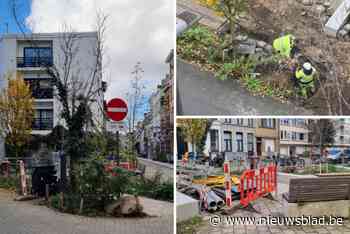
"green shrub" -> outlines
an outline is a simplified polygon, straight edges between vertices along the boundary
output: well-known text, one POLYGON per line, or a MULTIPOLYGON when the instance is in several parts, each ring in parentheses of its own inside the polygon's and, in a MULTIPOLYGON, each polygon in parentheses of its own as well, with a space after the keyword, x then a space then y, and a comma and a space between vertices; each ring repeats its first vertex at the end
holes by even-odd
POLYGON ((127 193, 139 196, 143 196, 154 199, 169 201, 173 201, 173 191, 174 191, 173 187, 173 183, 169 182, 161 182, 160 177, 161 179, 161 175, 162 174, 158 173, 150 179, 143 178, 145 179, 141 179, 140 177, 134 177, 127 190, 127 193))
POLYGON ((7 189, 16 189, 19 181, 14 177, 0 177, 0 188, 7 189))

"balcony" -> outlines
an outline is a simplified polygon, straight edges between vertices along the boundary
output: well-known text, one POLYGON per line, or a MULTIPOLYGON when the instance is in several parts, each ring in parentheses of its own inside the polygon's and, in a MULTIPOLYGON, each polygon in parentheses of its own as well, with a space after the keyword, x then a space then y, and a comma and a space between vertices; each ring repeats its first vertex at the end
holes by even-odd
POLYGON ((33 98, 38 99, 53 99, 53 88, 49 88, 43 89, 45 88, 39 88, 41 89, 36 89, 32 90, 32 94, 33 98))
POLYGON ((34 118, 33 124, 32 126, 32 130, 49 130, 53 129, 53 118, 34 118))
POLYGON ((39 67, 43 67, 52 66, 53 64, 53 57, 17 57, 17 67, 20 68, 39 67))

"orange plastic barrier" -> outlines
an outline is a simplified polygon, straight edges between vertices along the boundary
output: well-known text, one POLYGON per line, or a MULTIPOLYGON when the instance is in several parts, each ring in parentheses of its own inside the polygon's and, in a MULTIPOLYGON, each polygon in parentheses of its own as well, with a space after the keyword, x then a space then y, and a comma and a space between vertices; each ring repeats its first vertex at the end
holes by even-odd
POLYGON ((274 164, 266 167, 255 170, 247 170, 241 175, 239 188, 240 190, 240 204, 245 207, 249 205, 250 202, 255 200, 272 192, 277 190, 277 168, 274 164))

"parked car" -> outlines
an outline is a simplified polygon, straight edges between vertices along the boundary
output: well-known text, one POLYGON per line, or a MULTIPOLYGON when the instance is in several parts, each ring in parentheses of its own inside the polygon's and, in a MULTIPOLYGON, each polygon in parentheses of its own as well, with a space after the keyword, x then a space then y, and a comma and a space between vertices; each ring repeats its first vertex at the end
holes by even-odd
POLYGON ((331 149, 333 150, 329 150, 326 155, 327 160, 329 160, 329 161, 337 163, 337 162, 341 162, 343 155, 343 151, 341 150, 335 149, 331 149))

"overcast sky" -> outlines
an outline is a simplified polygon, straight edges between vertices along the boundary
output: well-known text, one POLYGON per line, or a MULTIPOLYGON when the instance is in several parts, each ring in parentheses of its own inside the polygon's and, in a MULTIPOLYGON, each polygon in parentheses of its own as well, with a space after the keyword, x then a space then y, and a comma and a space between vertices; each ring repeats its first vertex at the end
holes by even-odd
POLYGON ((175 4, 173 0, 65 0, 33 0, 31 6, 29 15, 26 19, 26 21, 33 32, 53 32, 60 31, 64 23, 69 24, 75 31, 89 31, 93 30, 95 21, 96 10, 100 9, 105 13, 109 15, 108 27, 106 35, 106 58, 103 59, 107 66, 106 74, 104 79, 110 84, 105 98, 118 97, 124 97, 129 87, 130 74, 137 61, 141 61, 144 71, 144 78, 148 88, 148 93, 155 89, 160 80, 164 78, 168 70, 168 66, 165 62, 166 57, 173 47, 174 43, 173 31, 174 11, 175 4))

